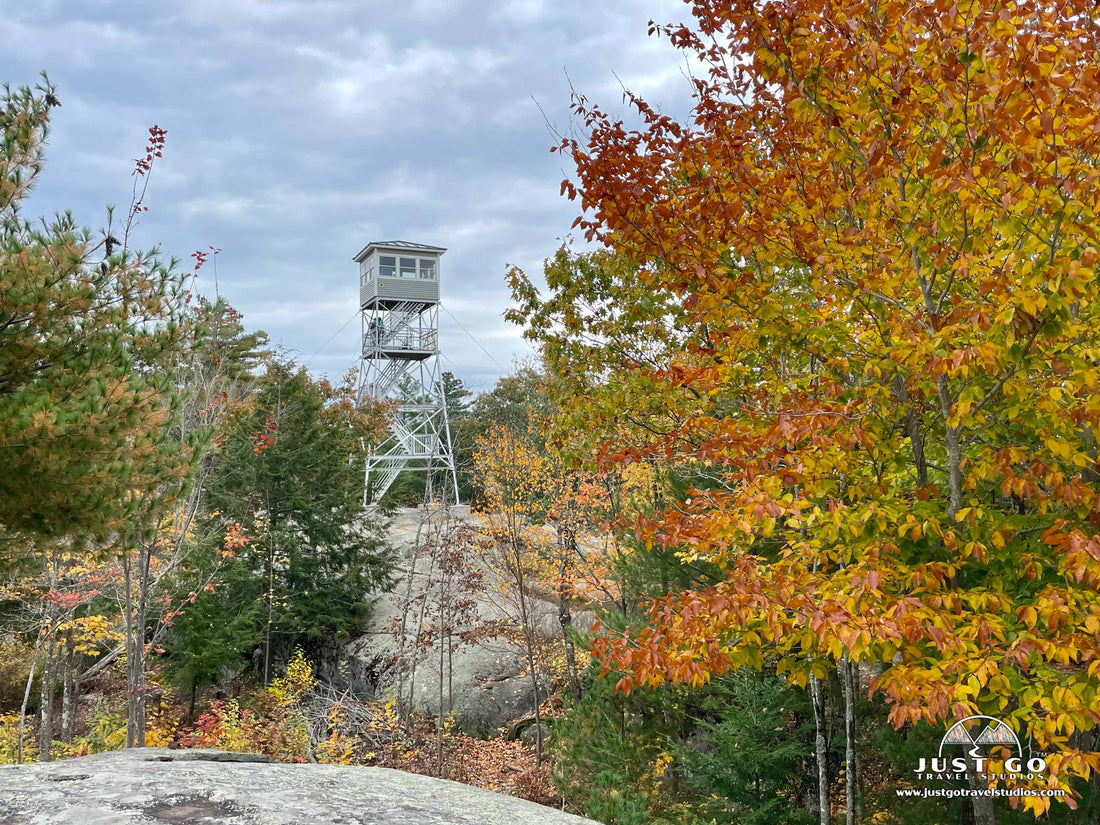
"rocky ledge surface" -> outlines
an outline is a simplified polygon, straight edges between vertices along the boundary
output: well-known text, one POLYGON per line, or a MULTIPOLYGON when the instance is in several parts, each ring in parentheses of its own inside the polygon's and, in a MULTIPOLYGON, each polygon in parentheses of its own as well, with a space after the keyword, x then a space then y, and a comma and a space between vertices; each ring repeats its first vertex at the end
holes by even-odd
POLYGON ((526 801, 452 782, 389 769, 345 766, 272 764, 267 757, 210 750, 176 750, 150 748, 98 754, 54 763, 0 766, 0 825, 274 825, 596 825, 590 820, 526 801))

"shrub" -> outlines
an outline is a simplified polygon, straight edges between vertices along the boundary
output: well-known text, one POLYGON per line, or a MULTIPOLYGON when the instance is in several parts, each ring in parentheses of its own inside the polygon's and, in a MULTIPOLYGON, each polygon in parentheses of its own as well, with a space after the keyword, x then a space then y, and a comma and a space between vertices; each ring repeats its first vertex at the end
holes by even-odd
POLYGON ((237 752, 264 752, 261 737, 261 722, 251 709, 241 709, 236 700, 217 700, 212 702, 208 711, 200 716, 194 727, 187 729, 179 738, 180 745, 189 748, 200 748, 219 749, 237 752))
POLYGON ((182 747, 223 749, 231 751, 264 753, 281 762, 305 762, 310 756, 310 741, 305 714, 304 703, 315 683, 311 666, 300 651, 296 651, 287 668, 286 674, 273 680, 269 687, 256 693, 250 703, 251 707, 242 709, 236 700, 213 702, 207 712, 201 715, 192 728, 188 728, 178 739, 182 747))
MULTIPOLYGON (((19 738, 19 714, 0 714, 0 764, 10 764, 16 762, 17 751, 19 738)), ((36 761, 38 752, 37 738, 29 724, 25 726, 23 738, 23 762, 36 761)))
MULTIPOLYGON (((17 711, 21 704, 34 656, 33 648, 15 641, 0 641, 0 710, 17 711)), ((37 702, 37 689, 32 689, 31 697, 37 702)))

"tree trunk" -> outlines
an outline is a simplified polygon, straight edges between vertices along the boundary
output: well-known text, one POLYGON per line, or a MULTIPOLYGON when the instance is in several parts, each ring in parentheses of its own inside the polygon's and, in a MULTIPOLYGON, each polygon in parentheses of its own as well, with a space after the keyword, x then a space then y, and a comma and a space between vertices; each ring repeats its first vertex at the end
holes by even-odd
POLYGON ((828 748, 825 730, 826 718, 826 706, 823 687, 819 679, 811 673, 810 680, 810 689, 815 721, 815 754, 817 766, 819 823, 823 825, 830 825, 831 816, 829 800, 828 748))
POLYGON ((443 779, 443 729, 444 711, 443 707, 444 689, 445 641, 445 622, 443 606, 443 601, 445 594, 445 578, 441 583, 441 589, 439 651, 439 675, 438 698, 439 707, 437 718, 437 776, 443 779))
POLYGON ((443 556, 442 528, 435 541, 435 552, 441 556, 441 575, 439 581, 438 628, 439 655, 438 660, 438 678, 437 753, 437 776, 443 779, 444 723, 444 673, 448 636, 447 600, 449 585, 449 572, 443 556))
POLYGON ((921 430, 920 417, 915 409, 911 405, 906 411, 906 427, 910 440, 914 461, 917 471, 917 487, 925 487, 928 483, 927 461, 925 453, 925 437, 921 430))
POLYGON ((900 407, 905 410, 904 425, 909 438, 913 457, 913 462, 917 472, 917 487, 922 487, 928 484, 927 461, 925 451, 925 436, 921 428, 921 416, 918 407, 914 405, 913 400, 907 390, 904 374, 898 373, 893 380, 893 391, 900 407))
POLYGON ((448 701, 448 714, 452 713, 454 709, 453 690, 453 657, 454 649, 453 632, 449 631, 447 638, 447 675, 448 685, 447 689, 448 701))
POLYGON ((535 648, 536 642, 534 631, 528 614, 525 587, 525 580, 522 565, 522 553, 519 544, 520 540, 517 535, 513 534, 512 542, 513 560, 520 606, 521 623, 527 649, 527 655, 534 698, 534 711, 536 734, 536 767, 541 767, 543 746, 539 690, 535 648))
POLYGON ((946 425, 950 415, 951 401, 947 378, 944 374, 938 377, 938 394, 942 413, 945 423, 945 445, 947 453, 949 477, 949 498, 947 516, 952 523, 955 515, 961 507, 962 501, 961 444, 962 427, 946 425))
POLYGON ((62 709, 61 740, 67 744, 72 744, 75 733, 75 726, 79 700, 80 678, 79 670, 80 658, 75 650, 75 631, 71 628, 66 631, 65 638, 63 669, 63 696, 62 709))
POLYGON ((90 678, 98 674, 104 670, 116 660, 118 656, 124 653, 126 649, 125 642, 117 646, 105 654, 98 657, 95 662, 88 667, 86 671, 82 674, 82 678, 90 678))
POLYGON ((838 662, 844 690, 844 720, 846 748, 845 759, 846 825, 856 825, 862 818, 861 777, 860 763, 856 739, 855 701, 858 690, 858 666, 846 655, 838 662))
MULTIPOLYGON (((126 748, 140 748, 145 746, 145 724, 144 643, 140 633, 140 626, 131 629, 129 633, 126 665, 128 692, 127 715, 127 731, 126 748)), ((135 620, 137 615, 141 611, 135 611, 135 620)))
POLYGON ((154 551, 153 547, 146 545, 139 540, 137 559, 128 559, 125 565, 127 602, 127 659, 126 664, 128 695, 126 748, 145 748, 145 650, 146 600, 149 587, 149 561, 154 551))
POLYGON ((838 780, 843 770, 844 757, 830 746, 838 740, 838 732, 842 732, 844 728, 843 687, 838 667, 830 670, 828 676, 828 680, 822 682, 823 698, 827 711, 826 716, 825 735, 828 748, 829 769, 828 774, 831 780, 838 780))
MULTIPOLYGON (((441 531, 439 538, 439 552, 441 556, 441 570, 439 608, 439 642, 440 646, 439 669, 439 705, 441 718, 444 713, 444 668, 449 662, 448 650, 450 650, 452 618, 449 614, 449 596, 452 585, 451 572, 448 565, 441 531)), ((450 714, 453 709, 453 701, 449 701, 446 713, 450 714)), ((450 693, 449 670, 447 692, 448 699, 452 699, 450 693)))
POLYGON ((268 584, 266 592, 267 604, 267 618, 264 635, 264 659, 263 682, 266 689, 270 682, 270 677, 272 649, 271 641, 274 613, 274 570, 276 549, 274 545, 274 519, 270 519, 268 526, 269 533, 268 538, 268 584))
POLYGON ((419 521, 417 528, 417 533, 409 553, 406 558, 406 579, 404 593, 401 599, 401 615, 397 630, 397 671, 398 675, 397 706, 398 715, 403 726, 407 726, 411 700, 411 691, 408 701, 405 694, 406 676, 413 668, 413 663, 406 658, 406 643, 408 632, 408 619, 412 604, 416 560, 419 552, 423 521, 419 521))
POLYGON ((57 657, 54 639, 50 638, 46 642, 42 672, 42 680, 40 686, 40 714, 39 747, 38 762, 50 762, 50 745, 52 741, 53 715, 53 700, 54 686, 57 670, 57 657))
POLYGON ((559 591, 559 620, 561 625, 565 650, 568 680, 573 698, 579 700, 582 694, 581 685, 576 664, 575 651, 571 633, 572 624, 571 613, 567 597, 564 592, 559 591))
POLYGON ((16 762, 21 765, 23 758, 24 734, 27 708, 32 687, 34 675, 37 668, 43 640, 46 634, 45 627, 39 631, 29 673, 26 681, 24 694, 20 710, 16 762))
MULTIPOLYGON (((1093 771, 1089 780, 1089 787, 1090 793, 1084 796, 1088 801, 1086 809, 1083 813, 1086 818, 1087 825, 1100 825, 1100 772, 1093 771)), ((1082 741, 1082 750, 1100 751, 1100 727, 1092 732, 1091 743, 1091 748, 1086 741, 1082 741)))
POLYGON ((572 562, 577 556, 576 533, 571 529, 565 529, 562 544, 562 561, 559 573, 558 604, 559 620, 562 630, 569 685, 574 699, 580 700, 582 692, 576 662, 574 645, 571 635, 572 622, 568 589, 565 583, 567 574, 572 567, 572 562))
MULTIPOLYGON (((974 825, 996 825, 996 817, 992 797, 980 796, 971 797, 974 821, 974 825)), ((988 782, 977 775, 976 764, 971 762, 967 771, 968 783, 971 789, 985 791, 988 787, 988 782)))
POLYGON ((431 551, 429 555, 429 567, 425 580, 427 584, 419 597, 420 601, 412 637, 412 652, 409 673, 409 684, 408 703, 406 709, 405 722, 407 726, 409 716, 414 706, 415 678, 417 657, 421 654, 422 632, 425 625, 429 596, 428 589, 433 578, 437 560, 437 543, 433 541, 431 551))

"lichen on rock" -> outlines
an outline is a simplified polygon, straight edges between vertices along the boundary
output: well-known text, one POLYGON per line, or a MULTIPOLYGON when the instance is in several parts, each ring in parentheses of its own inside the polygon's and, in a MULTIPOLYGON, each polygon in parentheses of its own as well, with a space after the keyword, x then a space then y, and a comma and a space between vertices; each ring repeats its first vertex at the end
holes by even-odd
POLYGON ((57 762, 0 766, 0 823, 7 825, 198 825, 517 825, 597 825, 594 821, 521 800, 453 782, 382 768, 302 764, 271 764, 267 757, 227 752, 149 748, 105 753, 57 762))

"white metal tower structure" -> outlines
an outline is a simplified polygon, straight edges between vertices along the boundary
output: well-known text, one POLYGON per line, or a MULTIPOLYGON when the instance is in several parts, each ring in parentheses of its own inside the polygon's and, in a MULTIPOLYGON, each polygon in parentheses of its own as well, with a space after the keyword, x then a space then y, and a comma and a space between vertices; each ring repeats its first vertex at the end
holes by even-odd
POLYGON ((458 504, 458 487, 440 361, 438 337, 439 261, 446 249, 401 241, 371 242, 353 258, 359 264, 362 335, 362 359, 357 401, 361 406, 369 399, 393 403, 396 410, 386 439, 369 453, 366 463, 364 505, 378 502, 402 470, 420 470, 426 474, 425 504, 441 497, 449 504, 458 504))

